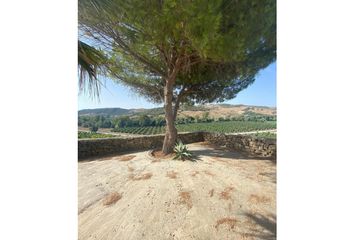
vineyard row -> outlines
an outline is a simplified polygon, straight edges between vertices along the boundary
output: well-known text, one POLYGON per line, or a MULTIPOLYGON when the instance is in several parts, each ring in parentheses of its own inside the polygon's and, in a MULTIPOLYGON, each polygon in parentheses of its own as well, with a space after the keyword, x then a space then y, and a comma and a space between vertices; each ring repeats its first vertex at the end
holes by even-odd
MULTIPOLYGON (((254 131, 258 131, 272 129, 276 129, 276 121, 258 122, 249 122, 233 121, 228 122, 221 122, 199 123, 194 123, 177 125, 176 127, 179 132, 207 131, 209 132, 232 133, 245 132, 254 131)), ((165 132, 165 126, 152 126, 150 127, 134 127, 116 128, 112 131, 117 132, 133 134, 146 135, 161 134, 165 132)))

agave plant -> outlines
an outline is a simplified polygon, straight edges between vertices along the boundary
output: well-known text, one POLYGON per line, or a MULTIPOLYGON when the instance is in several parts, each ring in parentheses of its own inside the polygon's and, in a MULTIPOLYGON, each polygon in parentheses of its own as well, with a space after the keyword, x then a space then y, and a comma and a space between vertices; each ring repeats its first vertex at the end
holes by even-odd
POLYGON ((192 157, 192 155, 190 151, 188 150, 186 145, 181 142, 183 141, 178 141, 175 146, 174 149, 174 151, 176 154, 174 158, 174 159, 183 160, 189 159, 189 161, 192 157))

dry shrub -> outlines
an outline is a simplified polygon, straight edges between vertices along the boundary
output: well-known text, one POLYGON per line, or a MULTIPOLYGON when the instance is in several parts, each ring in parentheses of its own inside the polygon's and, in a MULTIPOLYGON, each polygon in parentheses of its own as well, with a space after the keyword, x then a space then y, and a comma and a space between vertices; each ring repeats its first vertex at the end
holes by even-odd
POLYGON ((229 226, 229 229, 234 229, 235 225, 236 227, 237 220, 234 218, 222 218, 218 220, 217 221, 217 222, 215 226, 215 228, 217 228, 218 230, 219 225, 226 224, 229 226))
POLYGON ((199 171, 193 171, 195 172, 191 173, 191 176, 195 177, 197 173, 198 175, 199 173, 199 171))
POLYGON ((209 196, 212 197, 213 197, 214 193, 214 189, 211 189, 209 192, 209 196))
POLYGON ((216 175, 206 170, 203 171, 203 172, 208 175, 210 176, 214 176, 216 175))
POLYGON ((188 209, 191 209, 193 205, 192 202, 190 193, 191 192, 183 191, 179 193, 180 199, 180 203, 187 205, 188 209))
POLYGON ((159 159, 166 159, 173 158, 175 154, 176 153, 171 153, 166 155, 161 151, 163 150, 154 150, 156 151, 152 151, 151 155, 156 158, 159 159))
POLYGON ((225 190, 221 192, 220 195, 220 199, 228 200, 232 198, 231 197, 230 194, 233 189, 234 191, 234 188, 232 187, 228 187, 224 189, 225 190))
POLYGON ((176 179, 177 177, 177 172, 171 171, 167 173, 166 176, 172 179, 176 179))
POLYGON ((130 175, 129 178, 135 181, 141 180, 145 180, 149 179, 154 175, 151 173, 145 173, 139 176, 135 175, 130 175))
POLYGON ((264 196, 260 196, 253 194, 251 194, 248 200, 249 202, 253 204, 268 203, 270 202, 270 198, 264 196))
POLYGON ((110 205, 114 204, 115 203, 122 198, 122 195, 116 192, 112 193, 106 196, 103 200, 103 205, 107 206, 110 205))
POLYGON ((155 159, 150 162, 152 163, 161 162, 161 160, 159 159, 155 159))
POLYGON ((122 156, 117 159, 120 161, 129 161, 136 157, 136 155, 128 155, 126 156, 122 156))

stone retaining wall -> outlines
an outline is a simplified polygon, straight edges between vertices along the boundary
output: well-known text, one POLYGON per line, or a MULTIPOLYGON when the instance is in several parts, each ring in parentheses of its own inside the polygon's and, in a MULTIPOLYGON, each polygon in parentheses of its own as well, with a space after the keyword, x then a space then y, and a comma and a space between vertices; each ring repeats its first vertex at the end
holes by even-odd
MULTIPOLYGON (((101 156, 115 153, 119 153, 127 151, 146 150, 161 147, 164 139, 164 135, 155 135, 151 136, 140 136, 129 138, 113 138, 91 139, 79 139, 78 144, 78 158, 82 159, 90 157, 101 156)), ((178 138, 182 140, 183 143, 187 143, 200 142, 204 141, 202 132, 195 132, 191 133, 184 133, 178 134, 178 138)))
POLYGON ((217 133, 210 133, 206 132, 202 135, 204 136, 204 140, 218 146, 225 146, 231 150, 240 151, 252 156, 262 157, 266 157, 272 159, 276 159, 276 139, 272 139, 258 138, 246 135, 223 134, 217 133))
MULTIPOLYGON (((184 133, 178 134, 178 138, 182 140, 182 142, 186 144, 190 143, 206 141, 219 146, 225 146, 231 150, 240 151, 252 156, 265 157, 273 159, 276 159, 276 139, 270 139, 256 138, 251 136, 202 132, 194 132, 192 133, 184 133)), ((128 151, 147 150, 162 147, 164 135, 154 135, 152 136, 140 136, 129 138, 115 138, 93 139, 79 139, 78 144, 78 160, 90 157, 100 156, 128 151)))

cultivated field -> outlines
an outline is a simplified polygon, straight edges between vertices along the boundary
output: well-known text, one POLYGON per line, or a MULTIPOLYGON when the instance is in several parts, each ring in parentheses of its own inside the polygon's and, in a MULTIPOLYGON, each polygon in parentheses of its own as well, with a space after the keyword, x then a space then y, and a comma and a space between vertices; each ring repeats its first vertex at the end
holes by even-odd
MULTIPOLYGON (((230 133, 234 133, 256 131, 267 130, 272 129, 276 129, 276 122, 274 121, 259 122, 243 121, 226 121, 224 122, 220 122, 198 123, 182 124, 176 125, 177 130, 180 132, 206 131, 211 132, 230 133)), ((154 127, 133 127, 117 128, 113 131, 117 132, 133 134, 147 135, 156 134, 160 134, 165 132, 165 126, 156 126, 154 127)))
POLYGON ((93 159, 78 164, 79 187, 78 191, 79 209, 79 239, 85 240, 90 239, 146 239, 150 240, 161 239, 198 239, 202 240, 213 239, 276 239, 276 165, 271 161, 245 157, 235 152, 231 152, 201 143, 187 145, 197 159, 193 162, 163 159, 157 160, 148 155, 148 152, 138 152, 117 156, 93 159))

